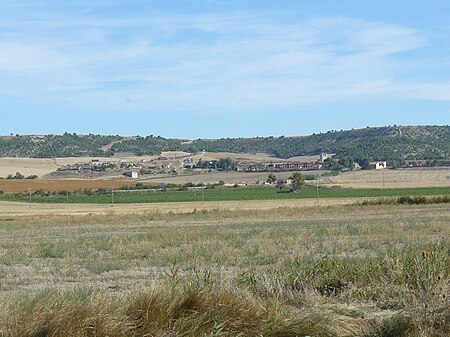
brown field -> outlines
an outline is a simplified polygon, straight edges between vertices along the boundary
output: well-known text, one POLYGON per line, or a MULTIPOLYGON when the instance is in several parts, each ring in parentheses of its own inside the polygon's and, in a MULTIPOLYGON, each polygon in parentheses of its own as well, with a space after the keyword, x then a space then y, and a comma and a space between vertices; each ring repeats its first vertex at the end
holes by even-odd
POLYGON ((75 191, 81 189, 115 188, 118 188, 125 185, 130 186, 135 185, 137 181, 127 180, 73 180, 69 179, 63 180, 48 180, 38 179, 32 180, 26 179, 22 180, 10 179, 0 179, 0 190, 8 193, 33 192, 40 189, 47 191, 66 191, 64 190, 75 191))

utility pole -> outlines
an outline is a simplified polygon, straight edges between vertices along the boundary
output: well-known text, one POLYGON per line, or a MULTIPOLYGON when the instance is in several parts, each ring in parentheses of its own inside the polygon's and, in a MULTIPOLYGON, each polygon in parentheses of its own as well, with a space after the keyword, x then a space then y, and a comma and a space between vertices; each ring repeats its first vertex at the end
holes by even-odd
POLYGON ((68 187, 66 184, 66 203, 70 202, 69 201, 69 194, 68 187))
POLYGON ((319 203, 319 194, 318 181, 319 177, 317 174, 316 179, 316 202, 319 203))
POLYGON ((202 187, 201 185, 202 193, 202 201, 204 204, 205 199, 204 198, 204 185, 202 181, 202 187))
POLYGON ((31 188, 28 188, 29 200, 29 206, 31 209, 31 188))
POLYGON ((111 188, 111 207, 113 207, 114 201, 114 197, 113 188, 111 188))
POLYGON ((385 174, 384 169, 382 173, 383 181, 383 189, 385 186, 385 174))

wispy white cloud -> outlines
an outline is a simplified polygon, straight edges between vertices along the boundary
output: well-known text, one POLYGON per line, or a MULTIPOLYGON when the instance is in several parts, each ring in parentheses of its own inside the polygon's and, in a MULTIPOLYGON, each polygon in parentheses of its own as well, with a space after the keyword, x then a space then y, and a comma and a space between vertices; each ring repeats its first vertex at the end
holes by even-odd
POLYGON ((63 100, 69 104, 104 111, 131 109, 138 111, 231 111, 253 111, 263 108, 290 108, 308 104, 365 98, 400 97, 450 101, 449 80, 418 82, 406 76, 409 61, 403 55, 426 46, 426 38, 412 28, 380 22, 367 22, 351 18, 322 18, 292 23, 282 23, 268 13, 193 16, 147 17, 121 19, 88 17, 83 11, 77 15, 66 17, 56 16, 42 20, 36 19, 13 23, 2 23, 0 27, 9 27, 9 31, 0 32, 0 77, 0 91, 32 99, 63 100))

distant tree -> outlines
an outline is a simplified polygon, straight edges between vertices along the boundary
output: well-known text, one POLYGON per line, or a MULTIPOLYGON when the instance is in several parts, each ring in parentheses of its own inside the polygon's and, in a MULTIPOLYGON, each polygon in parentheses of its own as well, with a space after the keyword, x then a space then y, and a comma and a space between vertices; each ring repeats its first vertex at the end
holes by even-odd
POLYGON ((16 172, 15 177, 14 175, 14 179, 24 179, 25 177, 24 175, 19 172, 16 172))
POLYGON ((19 172, 15 172, 17 173, 13 176, 12 174, 8 174, 6 178, 7 179, 24 179, 25 177, 24 175, 19 172))
POLYGON ((290 178, 292 181, 292 188, 295 190, 300 190, 305 184, 305 178, 303 174, 299 172, 294 172, 290 178))
POLYGON ((282 179, 278 179, 280 180, 277 180, 276 187, 280 189, 281 192, 285 184, 283 180, 282 179))
POLYGON ((276 182, 277 180, 276 176, 272 173, 270 173, 267 179, 267 183, 272 184, 276 182))
POLYGON ((362 158, 358 160, 358 164, 364 169, 368 167, 369 165, 370 160, 366 157, 365 157, 363 158, 362 158))

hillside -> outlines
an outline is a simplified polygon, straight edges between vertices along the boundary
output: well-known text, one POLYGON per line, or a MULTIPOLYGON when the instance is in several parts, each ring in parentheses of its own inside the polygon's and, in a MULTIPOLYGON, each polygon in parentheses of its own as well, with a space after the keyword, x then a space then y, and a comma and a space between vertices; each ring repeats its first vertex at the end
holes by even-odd
POLYGON ((121 139, 121 137, 117 136, 85 135, 81 136, 74 134, 66 133, 62 135, 28 136, 9 136, 0 138, 0 157, 23 157, 40 158, 63 157, 98 156, 110 154, 100 148, 121 139))
POLYGON ((152 155, 167 151, 179 151, 198 152, 204 150, 211 152, 255 153, 260 152, 268 153, 276 157, 285 158, 303 155, 314 155, 322 152, 335 153, 341 158, 346 158, 377 160, 432 159, 441 159, 448 160, 450 156, 450 126, 393 126, 341 131, 332 131, 301 137, 274 137, 232 138, 209 140, 198 139, 190 142, 184 140, 150 136, 127 138, 118 136, 80 135, 66 133, 62 135, 32 136, 12 136, 0 138, 0 157, 32 157, 37 158, 79 156, 110 156, 120 152, 127 152, 139 155, 152 155))
POLYGON ((371 160, 420 159, 448 159, 450 155, 450 126, 416 126, 414 127, 389 127, 371 128, 343 131, 332 131, 304 137, 280 137, 223 139, 208 141, 197 140, 190 145, 191 151, 203 149, 207 151, 254 152, 264 152, 272 154, 277 157, 286 158, 296 156, 317 154, 322 152, 331 153, 336 153, 338 157, 367 158, 371 160))

